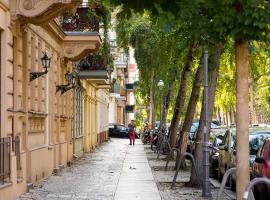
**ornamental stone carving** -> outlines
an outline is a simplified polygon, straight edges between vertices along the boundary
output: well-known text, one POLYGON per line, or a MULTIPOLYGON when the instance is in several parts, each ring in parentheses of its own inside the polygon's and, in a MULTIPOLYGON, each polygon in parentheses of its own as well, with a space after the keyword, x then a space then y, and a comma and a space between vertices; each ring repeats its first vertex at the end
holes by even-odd
POLYGON ((101 44, 101 40, 99 34, 95 34, 97 35, 87 35, 81 36, 83 35, 78 35, 66 36, 64 40, 63 46, 64 52, 64 58, 68 59, 66 60, 76 61, 80 60, 88 54, 93 52, 97 50, 101 44))
POLYGON ((75 42, 71 43, 64 43, 64 57, 69 60, 76 61, 80 60, 88 54, 95 51, 97 48, 97 46, 93 43, 82 43, 75 42))
POLYGON ((79 5, 81 1, 79 0, 13 0, 16 2, 12 7, 12 16, 13 20, 19 19, 21 21, 27 23, 29 22, 35 24, 41 24, 49 21, 55 17, 61 12, 65 10, 70 10, 79 5))

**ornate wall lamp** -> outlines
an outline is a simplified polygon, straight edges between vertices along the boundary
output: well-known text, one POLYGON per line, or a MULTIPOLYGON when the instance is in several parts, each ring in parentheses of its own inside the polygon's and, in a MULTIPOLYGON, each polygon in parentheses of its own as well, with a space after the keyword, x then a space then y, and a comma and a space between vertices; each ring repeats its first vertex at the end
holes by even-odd
POLYGON ((61 95, 62 94, 73 88, 74 88, 75 84, 75 77, 72 72, 67 71, 65 74, 65 77, 67 84, 61 85, 57 85, 56 88, 56 94, 59 91, 61 91, 61 95))
POLYGON ((43 57, 41 58, 43 69, 44 67, 44 72, 30 72, 30 81, 31 81, 43 75, 48 73, 48 69, 50 66, 51 58, 49 58, 46 52, 45 52, 43 57))

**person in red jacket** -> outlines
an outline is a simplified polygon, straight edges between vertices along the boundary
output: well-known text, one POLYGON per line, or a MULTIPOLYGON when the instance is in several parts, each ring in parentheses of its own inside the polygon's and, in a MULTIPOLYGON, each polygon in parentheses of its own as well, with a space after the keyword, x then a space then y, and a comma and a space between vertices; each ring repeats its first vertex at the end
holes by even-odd
POLYGON ((129 131, 129 135, 130 145, 133 145, 131 144, 135 145, 135 130, 136 126, 135 125, 134 120, 130 120, 132 121, 128 124, 129 131))

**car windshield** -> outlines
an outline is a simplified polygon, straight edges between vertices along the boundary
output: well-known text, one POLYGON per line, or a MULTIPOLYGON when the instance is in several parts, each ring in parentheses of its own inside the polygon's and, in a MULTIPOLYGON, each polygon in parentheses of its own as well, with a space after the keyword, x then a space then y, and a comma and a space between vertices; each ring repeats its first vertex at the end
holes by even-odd
POLYGON ((195 133, 198 127, 193 125, 192 124, 190 131, 191 133, 195 133))
POLYGON ((264 139, 270 136, 270 132, 261 132, 263 133, 251 134, 249 136, 249 150, 250 155, 256 155, 257 152, 259 148, 263 143, 264 139))
POLYGON ((211 128, 214 129, 219 128, 219 126, 212 122, 211 124, 211 128))
POLYGON ((114 124, 109 124, 108 128, 112 128, 113 129, 114 128, 114 124))
POLYGON ((127 129, 127 127, 123 126, 118 126, 118 129, 122 131, 128 130, 127 129))

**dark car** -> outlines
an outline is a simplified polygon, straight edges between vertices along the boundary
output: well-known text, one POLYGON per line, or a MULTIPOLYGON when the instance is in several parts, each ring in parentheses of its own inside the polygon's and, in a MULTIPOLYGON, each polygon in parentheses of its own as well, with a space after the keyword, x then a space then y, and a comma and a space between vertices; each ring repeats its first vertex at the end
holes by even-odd
MULTIPOLYGON (((127 138, 129 137, 128 132, 129 132, 129 128, 126 126, 122 124, 114 124, 110 123, 109 126, 109 137, 116 137, 123 138, 127 138)), ((139 135, 136 131, 135 134, 135 138, 139 138, 139 135)))
POLYGON ((126 125, 116 124, 109 124, 109 137, 118 137, 123 138, 123 137, 127 138, 128 136, 128 129, 129 131, 128 127, 124 126, 126 125))

